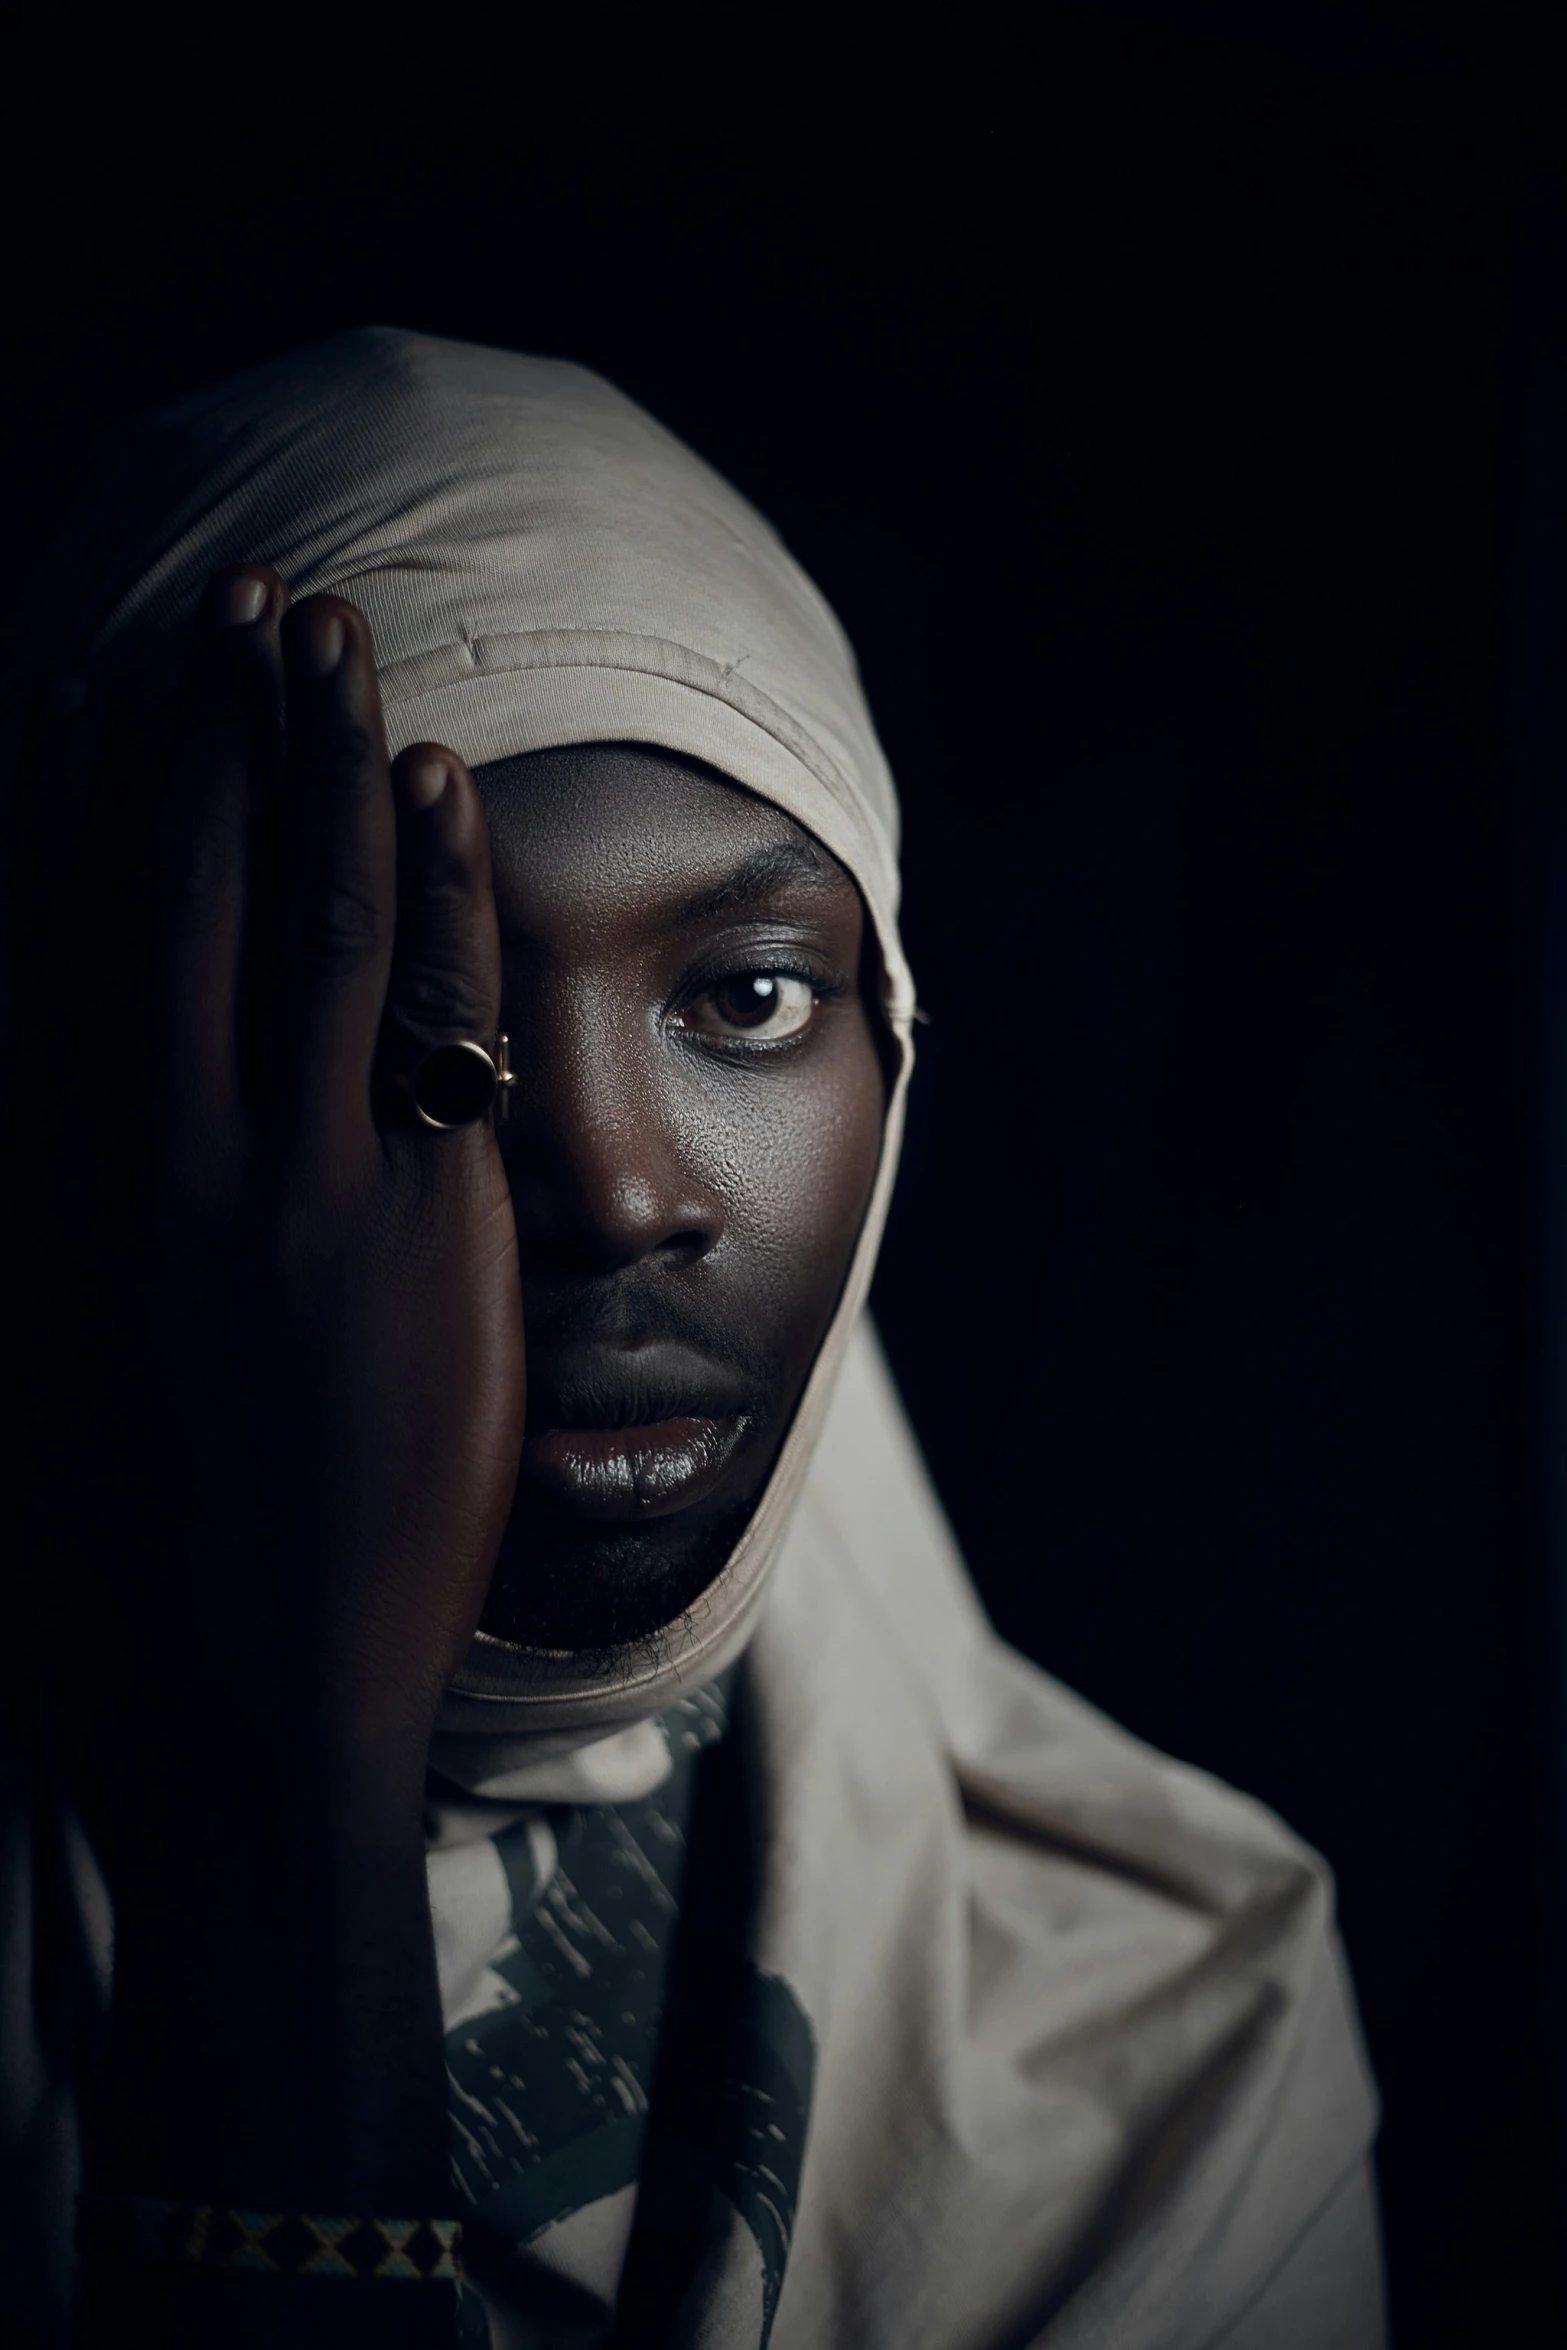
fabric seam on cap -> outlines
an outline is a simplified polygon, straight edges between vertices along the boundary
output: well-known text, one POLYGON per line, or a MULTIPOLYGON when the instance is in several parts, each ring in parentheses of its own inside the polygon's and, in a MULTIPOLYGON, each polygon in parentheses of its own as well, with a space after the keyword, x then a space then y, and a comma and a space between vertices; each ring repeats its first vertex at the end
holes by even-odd
POLYGON ((532 669, 596 669, 645 675, 720 702, 767 733, 831 791, 838 804, 874 852, 878 849, 856 795, 831 758, 807 731, 767 694, 744 679, 738 692, 725 689, 735 671, 679 642, 619 631, 574 629, 516 632, 471 638, 399 659, 378 670, 383 698, 399 705, 468 678, 504 675, 532 669), (575 658, 560 658, 558 652, 528 659, 528 651, 548 647, 574 651, 581 641, 592 650, 575 658), (697 674, 671 674, 671 667, 649 656, 672 653, 697 674), (619 645, 636 657, 614 658, 610 649, 619 645))

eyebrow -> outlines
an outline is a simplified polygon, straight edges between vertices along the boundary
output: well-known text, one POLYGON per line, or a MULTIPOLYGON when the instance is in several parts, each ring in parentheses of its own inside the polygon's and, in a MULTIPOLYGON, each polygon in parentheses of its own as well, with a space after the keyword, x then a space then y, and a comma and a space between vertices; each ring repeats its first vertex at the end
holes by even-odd
POLYGON ((677 927, 689 927, 770 898, 789 885, 801 883, 827 891, 838 885, 838 871, 809 840, 802 839, 776 843, 749 856, 718 884, 688 900, 676 917, 677 927))

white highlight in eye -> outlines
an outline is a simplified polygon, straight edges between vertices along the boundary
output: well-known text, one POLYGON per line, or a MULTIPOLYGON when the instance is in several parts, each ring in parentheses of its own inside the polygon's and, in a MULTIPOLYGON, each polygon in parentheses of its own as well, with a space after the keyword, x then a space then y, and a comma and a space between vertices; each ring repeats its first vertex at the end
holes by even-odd
POLYGON ((773 1042, 797 1033, 807 1025, 816 1008, 816 995, 811 983, 795 974, 763 970, 737 972, 708 990, 682 1014, 682 1025, 708 1035, 773 1042))

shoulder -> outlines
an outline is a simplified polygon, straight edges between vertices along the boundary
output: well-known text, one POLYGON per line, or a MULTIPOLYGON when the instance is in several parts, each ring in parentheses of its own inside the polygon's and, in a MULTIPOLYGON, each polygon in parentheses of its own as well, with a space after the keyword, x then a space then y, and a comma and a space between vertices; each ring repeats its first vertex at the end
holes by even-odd
MULTIPOLYGON (((876 2265, 876 2243, 904 2247, 863 2290, 901 2312, 885 2339, 939 2342, 979 2294, 1020 2340, 1031 2315, 1051 2345, 1213 2343, 1276 2283, 1364 2169, 1377 2118, 1323 1861, 1260 1804, 1139 1742, 1000 1642, 984 1619, 869 1331, 856 1342, 781 1567, 752 1663, 771 1833, 763 1957, 797 1986, 821 2038, 816 2125, 801 2214, 802 2255, 813 2227, 854 2220, 855 2259, 876 2265)), ((1378 2328, 1375 2262, 1352 2291, 1378 2328)), ((792 2261, 787 2305, 816 2299, 792 2261)))

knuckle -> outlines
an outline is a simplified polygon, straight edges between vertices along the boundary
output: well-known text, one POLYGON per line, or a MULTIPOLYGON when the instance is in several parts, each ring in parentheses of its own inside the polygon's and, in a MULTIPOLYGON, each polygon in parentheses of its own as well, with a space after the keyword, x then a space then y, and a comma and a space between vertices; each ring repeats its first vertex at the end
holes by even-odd
POLYGON ((398 971, 388 1014, 391 1023, 415 1042, 430 1044, 472 1039, 485 1042, 494 1026, 494 1008, 487 991, 473 976, 445 963, 415 957, 398 971))
POLYGON ((378 955, 387 942, 389 926, 384 912, 369 892, 341 881, 314 892, 299 911, 298 940, 305 955, 313 962, 328 968, 353 968, 378 955))

